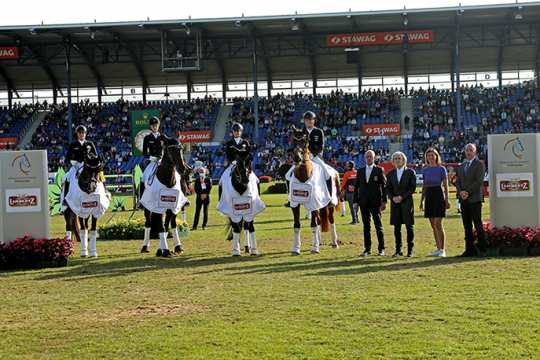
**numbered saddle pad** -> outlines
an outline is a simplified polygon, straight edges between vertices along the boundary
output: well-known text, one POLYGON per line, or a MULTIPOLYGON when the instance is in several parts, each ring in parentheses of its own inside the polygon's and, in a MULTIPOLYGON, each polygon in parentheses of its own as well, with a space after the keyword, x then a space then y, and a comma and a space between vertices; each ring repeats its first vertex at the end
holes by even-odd
POLYGON ((252 201, 251 197, 243 196, 239 196, 241 197, 233 197, 232 201, 233 205, 233 211, 235 215, 247 215, 252 213, 252 201))
POLYGON ((92 193, 94 194, 88 194, 85 196, 81 197, 80 211, 82 216, 80 217, 86 218, 91 215, 100 204, 100 195, 98 194, 92 193))
POLYGON ((296 203, 303 204, 307 203, 310 199, 313 190, 311 185, 306 183, 300 183, 294 182, 296 183, 291 183, 291 200, 295 202, 296 203))
POLYGON ((158 205, 159 207, 172 210, 176 208, 180 197, 180 192, 176 189, 175 188, 169 189, 165 188, 160 190, 159 195, 158 205))

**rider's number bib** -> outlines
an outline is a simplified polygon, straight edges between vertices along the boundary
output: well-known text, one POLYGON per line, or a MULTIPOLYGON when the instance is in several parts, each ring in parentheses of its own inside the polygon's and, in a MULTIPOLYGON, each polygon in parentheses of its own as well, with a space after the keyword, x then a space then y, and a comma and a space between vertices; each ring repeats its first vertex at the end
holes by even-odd
POLYGON ((304 204, 308 202, 311 196, 312 192, 312 187, 310 184, 300 183, 293 183, 295 182, 291 183, 291 200, 296 203, 303 204, 304 204))

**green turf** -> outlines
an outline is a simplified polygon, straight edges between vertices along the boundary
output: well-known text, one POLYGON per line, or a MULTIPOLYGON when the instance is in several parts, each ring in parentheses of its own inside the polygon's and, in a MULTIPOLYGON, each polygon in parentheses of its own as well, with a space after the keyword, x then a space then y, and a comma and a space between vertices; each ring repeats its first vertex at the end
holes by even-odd
MULTIPOLYGON (((461 259, 454 257, 463 251, 461 220, 453 208, 445 223, 448 237, 448 259, 435 259, 424 256, 435 247, 428 222, 417 214, 416 258, 395 260, 390 257, 361 259, 361 226, 348 225, 349 217, 337 219, 339 235, 344 244, 339 250, 328 247, 329 234, 323 234, 325 244, 320 255, 309 255, 309 224, 303 221, 303 255, 290 257, 292 230, 290 210, 283 207, 285 195, 263 195, 268 208, 257 220, 256 228, 262 257, 230 258, 230 243, 224 240, 224 219, 216 214, 214 193, 209 230, 192 232, 184 242, 186 254, 172 259, 155 258, 152 254, 139 255, 141 240, 98 242, 99 260, 83 259, 73 256, 67 268, 0 273, 0 359, 38 358, 88 359, 93 358, 247 359, 477 358, 482 359, 538 358, 540 354, 540 267, 538 258, 461 259)), ((393 252, 393 238, 386 211, 384 220, 388 253, 393 252)), ((53 235, 62 235, 62 217, 53 217, 53 235)), ((131 212, 114 214, 116 219, 129 217, 131 212)), ((107 212, 104 222, 113 214, 107 212)), ((483 209, 487 219, 487 204, 483 209)), ((143 217, 139 211, 134 218, 143 217)))

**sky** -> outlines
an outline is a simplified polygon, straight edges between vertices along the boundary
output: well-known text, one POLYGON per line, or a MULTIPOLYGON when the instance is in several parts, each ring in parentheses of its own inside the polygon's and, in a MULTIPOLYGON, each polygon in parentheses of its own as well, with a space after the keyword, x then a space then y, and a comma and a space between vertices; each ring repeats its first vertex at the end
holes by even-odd
MULTIPOLYGON (((404 5, 409 9, 418 8, 456 6, 461 2, 462 5, 477 5, 515 3, 515 1, 495 0, 486 1, 480 0, 458 0, 454 1, 438 0, 427 1, 423 0, 406 1, 402 0, 361 1, 341 0, 330 1, 312 0, 245 0, 199 1, 187 0, 182 1, 160 0, 133 0, 129 1, 109 0, 28 0, 16 1, 6 0, 0 13, 0 25, 24 25, 69 23, 121 21, 154 20, 183 19, 190 18, 208 18, 245 16, 268 15, 281 15, 329 12, 354 11, 384 10, 403 9, 404 5)), ((532 1, 518 1, 523 4, 532 1)))

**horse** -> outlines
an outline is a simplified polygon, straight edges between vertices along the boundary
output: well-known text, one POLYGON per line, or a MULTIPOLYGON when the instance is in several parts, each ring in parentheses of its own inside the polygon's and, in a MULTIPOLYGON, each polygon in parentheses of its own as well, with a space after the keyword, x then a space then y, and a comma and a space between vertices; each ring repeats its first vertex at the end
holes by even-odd
POLYGON ((165 148, 163 159, 157 167, 155 171, 149 178, 145 186, 145 190, 141 198, 140 202, 144 209, 145 221, 145 228, 143 244, 141 249, 141 253, 149 253, 149 248, 150 238, 159 234, 160 244, 156 252, 156 257, 169 257, 183 253, 183 247, 177 229, 176 215, 181 211, 188 202, 184 194, 187 188, 187 182, 192 168, 184 161, 183 153, 184 147, 178 141, 173 139, 165 148), (171 228, 175 246, 172 254, 168 248, 167 237, 170 227, 171 228), (163 221, 163 213, 165 213, 165 221, 163 221))
POLYGON ((265 205, 260 198, 260 192, 258 179, 252 170, 248 150, 238 151, 236 162, 221 177, 219 185, 219 199, 217 207, 218 211, 227 216, 232 229, 232 257, 240 256, 240 235, 243 228, 246 232, 245 239, 245 250, 252 256, 259 256, 255 232, 254 221, 255 217, 265 209, 265 205))
POLYGON ((97 231, 96 233, 98 219, 104 214, 110 203, 110 197, 105 191, 104 185, 100 179, 100 174, 104 168, 100 157, 90 157, 85 160, 82 167, 73 174, 64 185, 64 201, 66 208, 64 211, 67 237, 70 238, 72 233, 81 243, 81 257, 97 257, 97 231), (90 229, 88 229, 88 224, 91 217, 90 229))
POLYGON ((295 164, 288 172, 286 176, 289 181, 289 198, 294 220, 294 235, 292 255, 300 255, 301 240, 300 235, 300 207, 302 203, 311 214, 312 245, 311 254, 320 254, 321 232, 328 232, 331 228, 332 246, 338 249, 339 245, 334 217, 335 208, 340 204, 337 196, 339 189, 339 177, 336 171, 330 168, 330 171, 312 160, 308 145, 309 141, 308 135, 301 130, 293 127, 293 160, 295 164))

